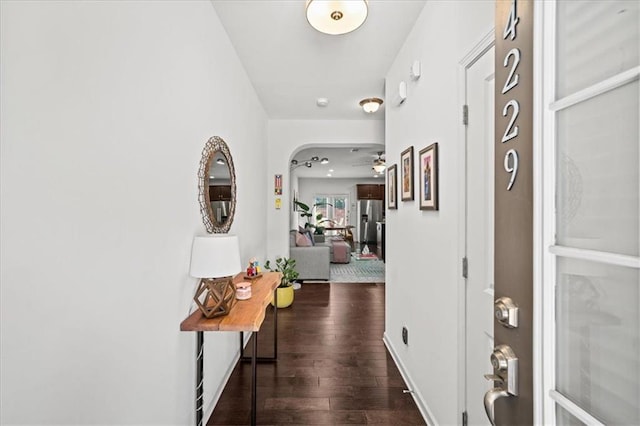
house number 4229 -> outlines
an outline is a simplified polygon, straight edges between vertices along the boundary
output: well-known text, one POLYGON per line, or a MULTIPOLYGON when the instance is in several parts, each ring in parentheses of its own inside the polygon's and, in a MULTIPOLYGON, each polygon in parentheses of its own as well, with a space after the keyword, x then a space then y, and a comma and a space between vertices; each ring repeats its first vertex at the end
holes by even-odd
MULTIPOLYGON (((503 144, 518 138, 519 128, 517 121, 520 111, 520 105, 517 99, 509 99, 503 107, 502 114, 503 117, 509 117, 508 123, 501 140, 503 144)), ((504 57, 503 66, 509 69, 508 75, 501 92, 502 94, 506 94, 518 85, 519 81, 519 76, 517 69, 521 59, 521 53, 519 48, 511 48, 504 57)), ((512 148, 505 153, 504 162, 504 168, 507 173, 510 173, 510 179, 506 189, 510 191, 514 185, 518 172, 518 153, 516 149, 512 148)), ((515 41, 517 34, 516 30, 519 19, 517 12, 517 0, 512 0, 510 11, 506 24, 503 31, 503 39, 509 41, 515 41)))

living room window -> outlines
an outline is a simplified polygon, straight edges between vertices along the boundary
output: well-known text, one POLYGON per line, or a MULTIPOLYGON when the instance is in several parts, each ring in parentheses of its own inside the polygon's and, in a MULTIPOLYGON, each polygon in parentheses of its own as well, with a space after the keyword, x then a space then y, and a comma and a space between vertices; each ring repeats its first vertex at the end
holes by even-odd
POLYGON ((347 225, 348 214, 347 210, 348 202, 348 194, 337 194, 335 195, 315 195, 313 203, 317 205, 316 210, 317 213, 321 213, 324 219, 329 219, 331 222, 322 223, 321 225, 327 227, 343 227, 347 225))

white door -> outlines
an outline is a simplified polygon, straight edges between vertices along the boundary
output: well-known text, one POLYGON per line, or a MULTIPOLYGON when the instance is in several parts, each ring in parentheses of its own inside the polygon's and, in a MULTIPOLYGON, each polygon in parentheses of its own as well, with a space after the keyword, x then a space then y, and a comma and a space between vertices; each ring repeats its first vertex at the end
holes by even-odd
POLYGON ((544 12, 544 101, 543 106, 544 124, 542 169, 545 179, 545 235, 542 244, 544 263, 545 350, 544 355, 544 423, 563 425, 585 424, 640 425, 640 231, 639 206, 640 184, 639 172, 640 60, 640 1, 607 0, 540 2, 538 12, 544 12))
POLYGON ((494 246, 494 106, 494 48, 492 47, 471 59, 471 64, 466 69, 466 101, 468 108, 468 118, 466 144, 466 217, 465 221, 466 257, 468 262, 466 286, 466 328, 465 361, 466 379, 465 392, 467 419, 470 425, 489 425, 483 404, 483 396, 492 384, 484 379, 483 375, 491 372, 490 356, 494 347, 493 328, 493 310, 494 292, 493 288, 494 246))

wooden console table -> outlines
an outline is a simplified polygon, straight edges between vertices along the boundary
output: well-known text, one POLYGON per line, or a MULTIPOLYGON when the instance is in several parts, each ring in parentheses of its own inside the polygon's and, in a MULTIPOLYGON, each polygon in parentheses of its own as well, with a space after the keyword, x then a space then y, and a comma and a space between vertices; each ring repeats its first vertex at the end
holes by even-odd
MULTIPOLYGON (((258 332, 264 320, 267 306, 274 299, 277 306, 277 294, 276 290, 281 280, 282 275, 278 272, 266 272, 263 276, 252 281, 252 298, 242 301, 236 300, 228 315, 209 319, 205 317, 199 309, 194 312, 180 324, 180 331, 195 331, 197 336, 196 349, 196 425, 201 426, 203 418, 202 408, 203 402, 203 344, 205 331, 229 331, 240 332, 240 346, 241 362, 243 358, 243 332, 258 332)), ((256 425, 256 398, 257 360, 257 335, 254 336, 251 360, 252 366, 251 403, 251 425, 256 425)), ((275 360, 277 356, 277 307, 274 307, 274 357, 268 360, 275 360)), ((243 281, 243 272, 234 277, 233 283, 243 281)))

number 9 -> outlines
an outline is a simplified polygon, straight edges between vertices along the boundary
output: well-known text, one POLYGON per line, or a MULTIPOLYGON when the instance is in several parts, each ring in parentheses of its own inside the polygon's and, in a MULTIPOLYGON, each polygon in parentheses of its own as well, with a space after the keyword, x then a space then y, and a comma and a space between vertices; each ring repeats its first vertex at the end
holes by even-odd
POLYGON ((506 172, 511 173, 510 180, 507 187, 507 191, 511 190, 516 178, 518 171, 518 153, 514 149, 510 149, 505 153, 504 162, 504 168, 506 172), (512 161, 510 166, 510 157, 512 161))

